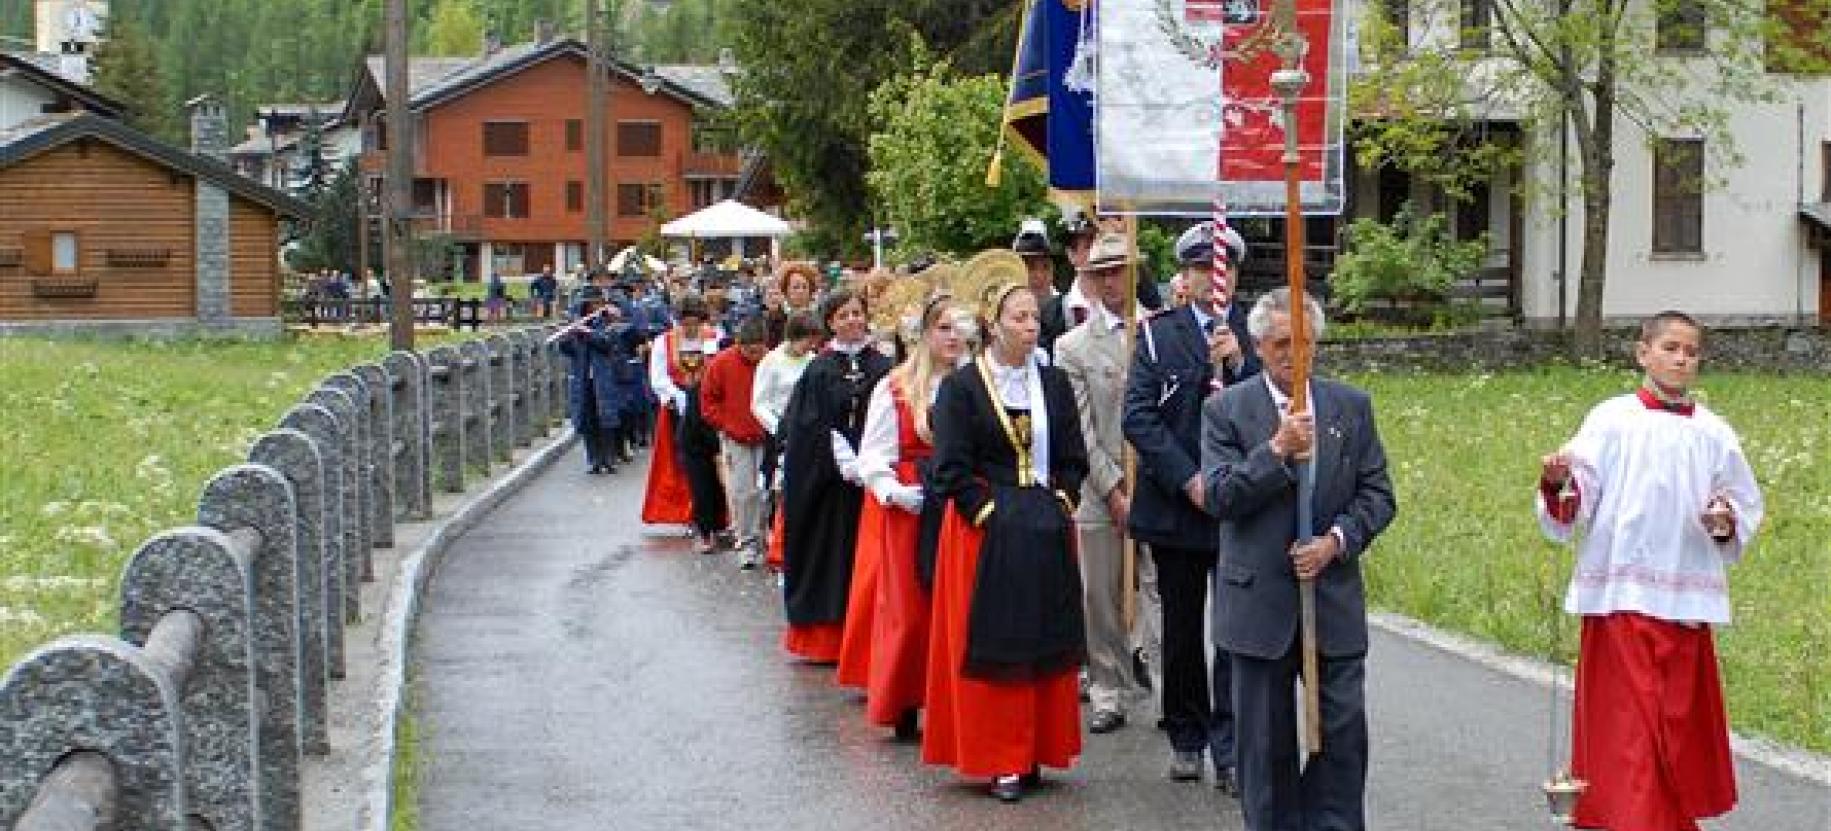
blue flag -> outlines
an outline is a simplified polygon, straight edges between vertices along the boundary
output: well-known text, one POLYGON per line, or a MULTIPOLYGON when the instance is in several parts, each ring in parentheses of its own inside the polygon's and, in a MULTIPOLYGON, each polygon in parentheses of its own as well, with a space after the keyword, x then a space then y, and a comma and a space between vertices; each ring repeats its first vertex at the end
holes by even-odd
MULTIPOLYGON (((1004 117, 1006 136, 1045 169, 1052 201, 1063 206, 1079 206, 1091 215, 1095 188, 1093 121, 1092 0, 1030 0, 1025 6, 1004 117)), ((987 184, 996 184, 1000 158, 995 156, 987 184)))

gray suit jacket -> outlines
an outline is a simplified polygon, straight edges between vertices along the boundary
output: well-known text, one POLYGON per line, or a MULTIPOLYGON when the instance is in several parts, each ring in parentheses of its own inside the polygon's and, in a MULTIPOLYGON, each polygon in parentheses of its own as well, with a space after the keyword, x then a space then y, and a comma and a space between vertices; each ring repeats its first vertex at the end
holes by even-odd
MULTIPOLYGON (((1217 639, 1225 650, 1271 660, 1287 654, 1297 634, 1299 611, 1297 582, 1288 553, 1296 538, 1297 463, 1287 466, 1268 447, 1279 417, 1265 381, 1255 378, 1214 395, 1204 404, 1202 458, 1208 508, 1221 519, 1217 579, 1217 639)), ((1327 567, 1316 581, 1319 652, 1328 657, 1354 657, 1367 651, 1367 632, 1360 555, 1395 516, 1395 501, 1368 394, 1337 382, 1312 379, 1312 410, 1316 415, 1315 478, 1311 532, 1319 536, 1338 526, 1347 542, 1343 557, 1327 567)))
POLYGON ((1121 422, 1128 359, 1123 331, 1101 326, 1102 318, 1095 317, 1063 335, 1055 344, 1055 364, 1067 374, 1073 388, 1083 436, 1087 445, 1090 467, 1076 516, 1077 521, 1088 523, 1112 523, 1112 518, 1106 504, 1106 497, 1124 478, 1123 460, 1124 441, 1121 422))

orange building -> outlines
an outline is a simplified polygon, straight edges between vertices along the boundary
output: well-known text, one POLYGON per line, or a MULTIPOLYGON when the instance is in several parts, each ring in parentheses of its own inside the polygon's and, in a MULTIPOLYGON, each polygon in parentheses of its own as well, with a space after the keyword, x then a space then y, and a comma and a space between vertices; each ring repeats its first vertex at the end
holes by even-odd
MULTIPOLYGON (((412 58, 408 76, 414 129, 414 208, 422 231, 449 235, 460 251, 458 268, 464 280, 478 280, 493 272, 510 276, 535 273, 548 264, 562 271, 582 261, 587 237, 585 124, 588 50, 577 40, 563 39, 505 47, 476 58, 412 58)), ((714 121, 732 102, 722 68, 701 66, 638 67, 613 61, 607 108, 608 235, 614 247, 634 243, 661 222, 727 198, 743 198, 738 185, 755 161, 739 151, 734 133, 714 121)), ((385 166, 385 71, 380 57, 370 57, 350 96, 344 119, 363 125, 363 168, 375 193, 385 166)))

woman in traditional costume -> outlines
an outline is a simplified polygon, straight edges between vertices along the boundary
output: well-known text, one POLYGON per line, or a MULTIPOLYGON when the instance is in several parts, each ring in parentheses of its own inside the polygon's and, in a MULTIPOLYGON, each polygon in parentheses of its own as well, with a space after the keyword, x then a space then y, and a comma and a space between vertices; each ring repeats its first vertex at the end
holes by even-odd
POLYGON ((824 351, 812 361, 796 385, 780 427, 785 447, 783 466, 784 593, 789 626, 784 638, 785 649, 810 662, 829 663, 838 660, 851 577, 863 493, 856 452, 871 390, 890 368, 893 361, 872 346, 865 300, 844 290, 828 297, 821 314, 831 338, 824 351))
POLYGON ((922 304, 914 315, 912 354, 874 389, 860 446, 860 470, 872 495, 862 515, 858 559, 873 559, 878 565, 873 595, 860 601, 856 572, 841 670, 852 647, 854 613, 860 605, 871 608, 866 677, 867 717, 872 724, 893 727, 898 738, 908 740, 916 736, 918 711, 925 699, 936 534, 922 534, 924 527, 937 529, 946 504, 942 498, 929 499, 924 483, 932 478, 933 435, 929 413, 942 379, 957 366, 965 348, 964 330, 971 325, 951 298, 943 294, 922 304))
MULTIPOLYGON (((837 684, 864 690, 870 680, 881 567, 886 548, 883 536, 887 515, 899 512, 887 495, 896 494, 908 499, 911 492, 899 490, 895 465, 899 456, 897 414, 887 378, 873 390, 859 452, 859 471, 873 498, 863 500, 842 644, 836 677, 837 684)), ((923 334, 922 319, 933 293, 934 275, 910 275, 877 289, 868 306, 873 309, 872 326, 882 348, 908 357, 891 374, 907 378, 915 363, 922 363, 929 394, 918 399, 924 425, 933 389, 952 361, 935 372, 923 334)), ((952 354, 958 356, 961 347, 948 320, 952 354)), ((920 510, 920 498, 904 510, 912 516, 920 510)), ((922 439, 921 457, 930 456, 929 439, 922 439)))
POLYGON ((678 325, 656 337, 652 343, 649 359, 649 376, 653 391, 661 406, 654 433, 654 449, 651 458, 641 518, 645 524, 687 525, 692 519, 691 493, 676 447, 677 425, 687 403, 686 388, 697 373, 706 353, 714 350, 724 335, 709 321, 709 312, 703 300, 693 296, 683 297, 677 309, 678 325))
POLYGON ((1039 779, 1041 766, 1065 768, 1073 764, 1081 749, 1076 669, 1085 657, 1082 590, 1073 543, 1073 505, 1089 468, 1070 382, 1059 369, 1041 364, 1035 355, 1040 325, 1036 298, 1024 285, 1021 261, 997 263, 993 273, 1015 275, 981 295, 991 337, 983 354, 942 381, 932 415, 935 444, 934 494, 950 503, 940 537, 935 576, 922 755, 925 763, 949 765, 967 777, 992 777, 991 795, 1012 803, 1039 779))

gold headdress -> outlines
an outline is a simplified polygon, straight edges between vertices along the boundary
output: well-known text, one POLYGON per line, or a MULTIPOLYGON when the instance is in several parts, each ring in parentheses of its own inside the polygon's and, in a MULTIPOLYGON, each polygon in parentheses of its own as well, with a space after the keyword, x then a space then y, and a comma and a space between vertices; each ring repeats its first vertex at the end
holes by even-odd
POLYGON ((1012 290, 1027 286, 1028 272, 1022 257, 1007 249, 990 249, 973 256, 964 265, 955 295, 964 303, 972 307, 979 316, 988 320, 995 316, 999 302, 1012 290))
POLYGON ((933 278, 926 271, 916 275, 901 275, 891 278, 878 296, 872 299, 870 307, 871 329, 880 335, 887 336, 900 334, 905 317, 912 315, 920 315, 922 306, 933 291, 933 278))

